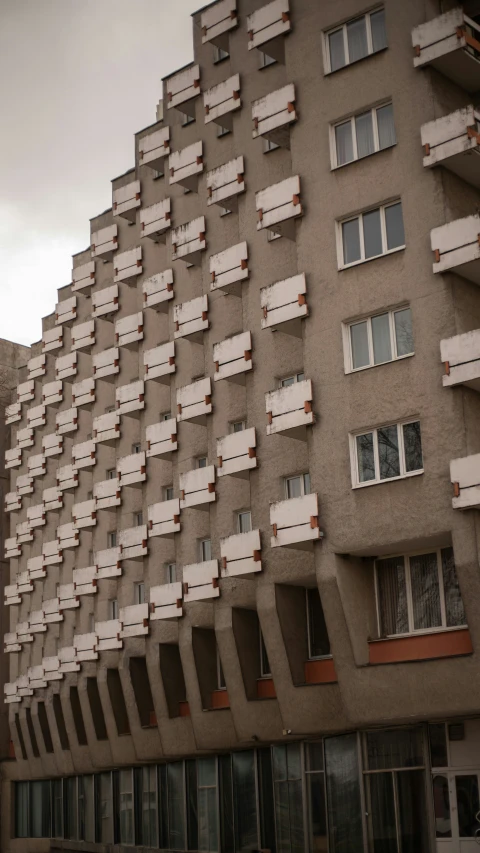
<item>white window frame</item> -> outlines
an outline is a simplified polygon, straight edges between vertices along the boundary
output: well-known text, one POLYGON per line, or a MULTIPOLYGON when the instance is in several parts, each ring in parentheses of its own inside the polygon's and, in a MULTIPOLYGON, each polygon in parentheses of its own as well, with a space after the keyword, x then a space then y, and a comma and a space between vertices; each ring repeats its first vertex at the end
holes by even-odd
POLYGON ((259 70, 267 68, 273 65, 278 64, 278 60, 263 51, 259 50, 259 70))
POLYGON ((108 531, 107 534, 107 544, 108 548, 112 548, 117 547, 117 531, 108 531))
POLYGON ((290 387, 296 383, 301 382, 305 380, 305 375, 303 372, 299 372, 292 375, 280 378, 278 381, 278 387, 281 388, 290 387), (291 379, 294 382, 290 382, 291 379), (291 384, 285 384, 289 382, 291 384))
POLYGON ((176 583, 176 562, 165 563, 165 575, 167 579, 166 583, 176 583))
POLYGON ((301 488, 301 492, 300 496, 302 497, 311 493, 311 480, 309 472, 302 472, 302 473, 294 475, 289 476, 284 478, 284 483, 285 499, 289 500, 294 499, 289 496, 288 491, 288 483, 293 480, 300 479, 301 488), (305 491, 306 479, 307 476, 309 479, 309 484, 310 488, 309 491, 305 491))
POLYGON ((411 304, 403 304, 399 306, 356 318, 348 322, 342 323, 342 334, 344 349, 344 362, 346 374, 355 373, 373 368, 399 360, 410 358, 415 355, 415 350, 404 355, 398 355, 397 350, 397 344, 395 326, 395 314, 407 309, 411 309, 411 304), (390 342, 391 345, 392 357, 389 361, 374 363, 373 339, 372 330, 372 319, 387 314, 389 315, 390 342), (369 351, 370 364, 360 367, 354 367, 351 334, 351 327, 367 321, 368 352, 369 351))
MULTIPOLYGON (((405 460, 405 453, 403 433, 403 427, 408 424, 413 423, 420 423, 420 434, 422 434, 421 425, 421 420, 418 416, 395 422, 389 422, 372 427, 356 431, 349 434, 351 466, 352 486, 353 490, 370 486, 393 482, 415 476, 423 475, 424 471, 424 464, 421 469, 409 472, 406 471, 405 460), (400 468, 401 474, 395 477, 380 479, 378 444, 377 435, 378 430, 393 426, 397 426, 400 468), (359 475, 357 445, 357 437, 369 434, 372 433, 374 437, 374 457, 376 478, 365 482, 359 482, 359 475)), ((424 452, 422 447, 422 462, 424 463, 424 452)))
POLYGON ((247 509, 245 510, 241 510, 236 513, 236 529, 238 533, 247 533, 252 531, 252 517, 251 510, 247 509), (248 531, 243 531, 241 528, 242 524, 241 523, 241 517, 249 515, 250 527, 248 531))
POLYGON ((141 442, 136 442, 132 444, 132 454, 136 454, 141 452, 141 442))
POLYGON ((208 562, 213 558, 211 557, 212 549, 211 538, 207 538, 199 540, 199 548, 200 562, 208 562), (209 543, 210 555, 207 560, 205 556, 205 551, 204 547, 206 543, 209 543))
POLYGON ((378 110, 388 106, 393 106, 392 98, 376 105, 334 122, 330 126, 331 169, 334 170, 346 167, 356 161, 365 159, 367 157, 395 146, 397 142, 384 148, 379 148, 379 139, 377 113, 378 110), (355 123, 356 118, 364 115, 369 112, 372 114, 372 123, 374 146, 374 150, 371 154, 360 157, 358 155, 358 150, 355 123), (353 159, 345 163, 339 164, 337 160, 336 128, 349 122, 351 126, 353 154, 353 159))
POLYGON ((174 488, 173 483, 169 485, 164 487, 163 490, 163 500, 166 501, 173 500, 174 496, 174 488), (169 495, 171 491, 171 498, 169 495))
POLYGON ((196 466, 194 466, 198 469, 204 469, 208 467, 208 457, 206 456, 196 457, 196 466))
POLYGON ((133 513, 134 519, 134 526, 138 527, 143 525, 143 510, 140 510, 133 513))
POLYGON ((278 239, 282 238, 282 234, 276 232, 270 229, 267 229, 267 242, 272 242, 278 239))
POLYGON ((381 4, 374 7, 362 14, 356 15, 341 23, 324 31, 323 44, 324 63, 325 75, 335 73, 351 65, 366 59, 373 55, 386 49, 388 45, 378 51, 373 51, 373 42, 370 19, 371 15, 377 13, 383 9, 386 14, 385 6, 381 4), (368 49, 367 55, 350 63, 347 33, 347 25, 361 18, 366 18, 367 49, 368 49), (332 72, 331 63, 329 36, 341 29, 343 32, 344 52, 346 64, 332 72))
POLYGON ((403 216, 403 203, 401 198, 396 198, 392 200, 366 209, 354 215, 344 217, 336 222, 336 234, 338 266, 339 270, 347 269, 397 252, 402 251, 406 248, 406 243, 388 250, 385 210, 400 203, 402 206, 402 218, 403 216), (363 216, 378 210, 380 211, 380 219, 382 243, 383 250, 380 254, 365 258, 365 250, 363 220, 363 216), (344 262, 343 244, 343 224, 359 219, 359 230, 361 259, 347 263, 344 262))
POLYGON ((108 605, 109 613, 109 620, 118 620, 119 616, 119 612, 118 599, 109 599, 108 605))
POLYGON ((232 131, 227 127, 221 125, 217 125, 217 132, 216 134, 217 138, 221 138, 225 136, 230 134, 232 131))
POLYGON ((231 434, 235 434, 245 430, 246 428, 246 421, 242 420, 238 421, 235 421, 230 423, 230 430, 229 430, 231 434), (236 425, 240 425, 240 429, 235 429, 236 425))
POLYGON ((134 583, 134 604, 142 604, 146 602, 146 596, 145 583, 142 581, 134 583))
POLYGON ((281 146, 273 141, 273 140, 267 138, 263 138, 263 154, 267 154, 271 152, 280 148, 281 146))
POLYGON ((213 64, 218 64, 230 58, 230 53, 222 48, 212 44, 213 50, 213 64))

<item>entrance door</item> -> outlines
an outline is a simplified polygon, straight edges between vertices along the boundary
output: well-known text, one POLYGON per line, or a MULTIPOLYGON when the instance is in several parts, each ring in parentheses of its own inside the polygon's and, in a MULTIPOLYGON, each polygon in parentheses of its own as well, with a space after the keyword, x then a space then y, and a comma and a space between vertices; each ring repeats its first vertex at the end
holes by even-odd
POLYGON ((433 778, 433 789, 437 843, 437 853, 480 853, 480 801, 479 797, 480 783, 480 771, 469 770, 435 774, 433 778))

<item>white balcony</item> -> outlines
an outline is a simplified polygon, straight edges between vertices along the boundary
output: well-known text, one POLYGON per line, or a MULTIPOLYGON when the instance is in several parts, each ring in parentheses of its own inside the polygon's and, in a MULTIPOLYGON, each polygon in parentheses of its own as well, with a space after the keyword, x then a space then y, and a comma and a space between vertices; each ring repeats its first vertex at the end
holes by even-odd
POLYGON ((71 346, 73 351, 87 351, 96 343, 95 332, 95 320, 89 320, 83 323, 74 325, 71 331, 71 346))
POLYGON ((44 620, 44 614, 42 609, 35 611, 31 611, 29 620, 30 624, 30 629, 31 633, 44 633, 48 630, 44 620))
POLYGON ((77 407, 91 405, 95 402, 96 398, 95 389, 95 378, 88 378, 76 383, 74 383, 72 387, 72 402, 77 407))
POLYGON ((95 443, 113 444, 119 439, 121 434, 120 427, 120 415, 115 412, 111 412, 93 419, 93 439, 95 443))
POLYGON ((79 469, 94 466, 96 463, 96 443, 92 440, 88 440, 86 441, 72 446, 72 461, 74 468, 79 469))
POLYGON ((56 623, 63 621, 63 614, 60 608, 59 597, 55 597, 48 600, 44 600, 42 603, 42 608, 44 615, 44 622, 46 625, 56 623))
POLYGON ((44 558, 43 554, 36 557, 32 557, 27 560, 27 572, 24 574, 27 574, 30 582, 32 582, 35 580, 40 580, 46 577, 46 568, 44 564, 44 558))
POLYGON ((42 391, 42 403, 46 406, 58 406, 63 400, 63 384, 62 380, 57 380, 44 384, 42 391))
POLYGON ((46 425, 46 408, 44 404, 35 406, 27 410, 27 423, 29 427, 35 428, 42 427, 46 425))
POLYGON ((118 536, 118 540, 120 551, 120 560, 139 560, 148 555, 147 525, 142 525, 135 527, 126 529, 119 532, 118 536))
POLYGON ((55 309, 55 325, 69 325, 77 318, 77 297, 73 296, 56 304, 55 309))
POLYGON ((291 26, 289 6, 289 0, 274 0, 248 16, 246 26, 249 38, 248 50, 259 48, 268 55, 280 62, 284 62, 284 46, 283 39, 291 30, 291 26))
POLYGON ((143 316, 142 311, 122 318, 115 321, 115 342, 118 347, 123 346, 127 346, 138 350, 138 342, 142 340, 144 335, 143 316))
POLYGON ((220 0, 220 1, 208 7, 201 15, 202 43, 204 44, 209 42, 225 50, 228 50, 228 33, 238 26, 237 5, 237 0, 220 0))
POLYGON ((219 597, 220 593, 219 584, 219 579, 218 560, 212 560, 183 566, 183 593, 184 601, 187 602, 219 597))
POLYGON ((173 338, 177 339, 182 337, 187 338, 199 343, 203 342, 203 332, 208 329, 209 325, 208 312, 208 297, 206 294, 184 303, 174 306, 173 316, 175 329, 173 338))
POLYGON ((59 511, 63 506, 63 492, 56 486, 54 487, 45 489, 42 494, 43 504, 46 512, 51 511, 59 511))
POLYGON ((425 153, 423 163, 425 167, 443 166, 453 172, 468 183, 480 189, 480 111, 470 105, 461 109, 423 125, 421 129, 421 138, 425 153))
POLYGON ((36 454, 28 457, 27 461, 27 470, 29 475, 34 478, 44 476, 46 473, 46 460, 44 454, 36 454))
POLYGON ((63 327, 57 327, 44 332, 42 336, 42 351, 44 354, 61 348, 63 345, 63 327))
POLYGON ((178 447, 177 438, 177 421, 175 417, 159 423, 150 425, 146 427, 146 441, 147 447, 146 454, 147 458, 162 456, 170 457, 173 452, 177 451, 178 447))
POLYGON ((147 602, 143 604, 131 605, 120 609, 119 615, 122 626, 120 635, 122 639, 130 637, 145 636, 149 634, 149 606, 147 602))
POLYGON ((121 576, 122 572, 120 557, 120 549, 119 546, 94 552, 94 560, 96 575, 96 579, 103 579, 121 576))
POLYGON ((111 260, 118 247, 117 224, 113 224, 92 233, 91 240, 91 249, 93 258, 100 257, 105 260, 111 260))
POLYGON ((141 206, 141 188, 139 179, 124 186, 113 189, 113 199, 112 208, 114 216, 120 216, 130 222, 135 223, 136 215, 136 210, 141 206))
POLYGON ((5 422, 7 426, 20 421, 22 416, 21 403, 18 402, 7 405, 5 409, 5 422))
POLYGON ((260 530, 254 530, 249 532, 233 535, 220 540, 221 562, 221 575, 223 578, 247 575, 262 571, 261 556, 260 530))
POLYGON ((138 380, 127 385, 121 386, 116 388, 115 395, 117 414, 122 415, 128 415, 134 417, 139 417, 139 412, 145 409, 144 392, 144 380, 138 380))
POLYGON ((22 498, 15 490, 14 492, 10 492, 5 495, 4 504, 4 512, 16 512, 21 511, 22 507, 22 498))
POLYGON ((240 156, 207 173, 207 205, 219 204, 223 209, 234 210, 238 210, 238 196, 245 191, 245 186, 244 175, 245 169, 243 156, 240 156))
POLYGON ((74 646, 59 648, 58 656, 59 662, 59 672, 63 674, 71 672, 76 672, 80 670, 81 666, 77 659, 76 650, 74 646))
POLYGON ((122 624, 119 620, 113 620, 103 621, 95 623, 95 631, 97 638, 96 650, 99 652, 108 650, 121 649, 123 646, 123 642, 121 638, 122 624))
POLYGON ((139 164, 148 166, 156 171, 163 172, 164 166, 164 158, 170 154, 170 147, 169 143, 170 137, 170 127, 166 126, 139 139, 139 164))
MULTIPOLYGON (((30 381, 36 378, 40 378, 41 376, 45 375, 46 371, 46 363, 47 359, 45 354, 41 354, 30 359, 27 363, 28 377, 30 381)), ((55 329, 55 334, 57 334, 59 330, 55 329)))
MULTIPOLYGON (((17 585, 17 590, 20 595, 28 594, 33 592, 34 588, 33 579, 30 572, 28 568, 27 571, 19 572, 16 577, 17 585)), ((31 561, 27 561, 27 567, 30 562, 31 561)))
POLYGON ((430 65, 468 92, 476 92, 480 87, 480 29, 458 6, 442 15, 412 29, 412 42, 415 54, 414 67, 421 68, 430 65))
POLYGON ((17 398, 17 402, 21 404, 29 402, 35 399, 35 381, 32 379, 30 379, 18 385, 16 389, 17 398))
POLYGON ((310 549, 315 541, 319 540, 324 536, 319 527, 318 510, 318 497, 316 493, 312 493, 303 496, 282 501, 270 505, 270 521, 272 528, 271 547, 290 546, 301 549, 310 549))
POLYGON ((176 108, 182 112, 190 116, 195 117, 195 98, 201 93, 200 84, 200 69, 198 65, 190 65, 190 66, 169 77, 166 83, 167 109, 176 108))
POLYGON ((185 509, 191 507, 197 507, 208 509, 208 505, 216 500, 215 481, 215 468, 213 465, 202 468, 194 469, 180 475, 179 481, 180 493, 180 508, 185 509))
POLYGON ((179 499, 171 499, 148 506, 148 537, 163 536, 170 537, 181 531, 180 514, 180 504, 179 499))
POLYGON ((431 246, 434 253, 434 260, 433 269, 434 273, 441 273, 451 271, 475 283, 480 285, 480 214, 475 214, 470 216, 450 222, 431 231, 431 246))
POLYGON ((120 458, 117 462, 117 470, 118 486, 121 488, 129 486, 141 487, 141 484, 145 482, 147 478, 146 471, 146 455, 144 451, 132 454, 120 458))
POLYGON ((56 432, 61 435, 67 434, 76 431, 78 428, 78 409, 74 406, 66 410, 61 411, 57 414, 55 419, 56 423, 56 432))
POLYGON ((17 431, 16 440, 17 438, 17 447, 21 449, 27 448, 33 446, 35 442, 34 439, 34 430, 30 427, 26 427, 17 431))
POLYGON ((62 491, 72 490, 78 487, 79 481, 79 477, 77 468, 71 464, 57 468, 56 475, 56 487, 62 491))
POLYGON ((96 594, 98 591, 96 567, 94 566, 78 569, 74 569, 72 573, 72 577, 76 595, 78 596, 96 594))
POLYGON ((4 634, 4 653, 9 654, 13 653, 20 652, 22 648, 17 635, 16 631, 12 632, 8 632, 4 634))
POLYGON ((44 506, 42 501, 42 503, 27 507, 26 513, 27 515, 27 522, 31 530, 32 529, 46 525, 46 516, 44 506))
POLYGON ((24 544, 33 541, 33 532, 29 523, 28 518, 27 520, 17 523, 15 530, 16 530, 16 539, 19 544, 24 544))
POLYGON ((253 366, 252 359, 252 344, 250 330, 229 338, 214 345, 213 350, 213 358, 215 366, 215 371, 214 380, 217 381, 225 379, 241 384, 245 384, 245 374, 251 370, 253 366))
POLYGON ((451 481, 454 487, 454 496, 452 500, 452 505, 454 509, 466 510, 467 509, 480 509, 480 453, 466 457, 452 460, 450 463, 450 475, 451 481))
POLYGON ((30 687, 33 691, 47 687, 48 682, 46 681, 43 667, 41 664, 36 666, 30 667, 27 670, 27 675, 29 682, 30 687))
POLYGON ((268 417, 267 435, 282 435, 301 440, 306 440, 307 434, 306 428, 314 424, 315 420, 312 408, 312 385, 311 380, 304 380, 287 387, 280 388, 265 395, 267 419, 268 417))
POLYGON ((138 276, 142 274, 143 270, 142 261, 142 247, 140 246, 116 255, 114 261, 114 282, 118 283, 123 281, 130 284, 135 285, 138 276))
POLYGON ((33 690, 30 685, 28 675, 26 674, 18 677, 17 682, 17 689, 19 697, 24 697, 33 695, 33 690))
POLYGON ((96 632, 91 632, 84 634, 76 634, 73 638, 73 644, 76 650, 77 661, 79 662, 90 661, 98 660, 98 653, 97 649, 98 643, 98 638, 96 632))
POLYGON ((141 237, 149 237, 156 242, 159 240, 166 243, 166 234, 171 225, 171 200, 167 198, 162 201, 148 207, 142 208, 140 212, 141 237))
POLYGON ((257 230, 270 230, 290 239, 295 239, 295 220, 302 216, 303 211, 300 199, 300 176, 294 176, 256 193, 256 208, 258 215, 257 230))
POLYGON ((297 119, 295 100, 295 85, 291 83, 252 103, 253 138, 264 138, 284 148, 290 149, 290 136, 291 126, 297 119))
POLYGON ((175 373, 176 368, 175 361, 175 345, 173 341, 169 342, 149 350, 144 351, 143 358, 145 373, 144 377, 145 381, 150 380, 155 380, 164 384, 169 385, 171 375, 175 373))
POLYGON ((110 479, 94 483, 93 489, 93 493, 96 503, 96 507, 97 511, 106 509, 109 510, 115 510, 116 507, 121 505, 121 488, 119 485, 117 477, 110 479))
POLYGON ((203 142, 200 140, 180 150, 172 152, 169 158, 169 184, 177 184, 194 192, 198 192, 198 179, 204 168, 203 161, 203 142))
POLYGON ((34 489, 34 484, 33 477, 28 474, 24 475, 20 475, 17 479, 15 485, 17 493, 20 496, 29 494, 33 493, 34 489))
POLYGON ((73 521, 65 524, 58 526, 56 533, 59 550, 64 550, 78 547, 80 543, 80 536, 79 531, 73 521))
POLYGON ((240 77, 238 73, 225 80, 204 92, 205 123, 214 122, 222 127, 233 130, 233 113, 241 108, 240 85, 240 77))
POLYGON ((211 291, 220 290, 237 296, 241 296, 241 282, 248 279, 249 275, 248 262, 248 250, 247 243, 243 242, 227 249, 215 255, 210 256, 211 291))
POLYGON ((155 275, 145 280, 142 284, 143 302, 145 308, 152 308, 157 311, 167 313, 170 300, 174 298, 173 285, 173 271, 170 269, 155 275))
POLYGON ((112 319, 112 314, 119 310, 119 304, 118 287, 117 283, 92 293, 92 317, 97 318, 101 317, 107 320, 112 319))
POLYGON ((9 469, 21 466, 22 462, 22 451, 20 447, 13 447, 5 451, 5 468, 9 469))
POLYGON ((72 517, 74 526, 78 529, 88 528, 96 526, 97 521, 96 510, 96 504, 95 499, 91 499, 73 504, 72 509, 72 517))
POLYGON ((119 373, 120 356, 118 347, 112 347, 93 355, 92 362, 94 380, 103 379, 114 382, 114 377, 119 373))
MULTIPOLYGON (((14 584, 6 585, 4 589, 4 606, 11 606, 21 604, 22 599, 18 589, 18 584, 16 583, 14 584)), ((33 589, 33 583, 32 585, 32 591, 33 589)))
POLYGON ((262 329, 270 329, 275 330, 279 327, 281 332, 299 337, 302 335, 301 323, 309 314, 306 296, 306 281, 304 273, 279 281, 260 290, 260 299, 263 315, 261 323, 262 329))
POLYGON ((12 704, 21 702, 21 698, 18 692, 17 680, 14 682, 5 683, 4 688, 4 700, 5 704, 12 704))
POLYGON ((24 644, 33 642, 34 638, 30 632, 29 625, 29 620, 22 622, 18 622, 16 627, 16 631, 19 643, 23 645, 24 644))
POLYGON ((177 389, 177 421, 188 421, 206 426, 206 419, 208 415, 212 413, 211 390, 211 382, 210 377, 205 377, 190 384, 177 389))
POLYGON ((72 282, 71 289, 73 293, 82 292, 95 285, 95 263, 93 260, 72 269, 72 282))
MULTIPOLYGON (((77 374, 78 364, 77 352, 71 352, 63 356, 56 358, 55 363, 55 374, 57 380, 69 379, 77 374)), ((43 385, 44 393, 47 386, 43 385)))
POLYGON ((205 217, 201 216, 193 220, 172 230, 172 256, 173 260, 177 260, 181 259, 188 263, 195 265, 201 265, 201 252, 206 249, 205 230, 206 228, 205 217))
POLYGON ((78 608, 80 606, 80 602, 76 592, 74 583, 65 584, 59 585, 58 589, 59 595, 59 605, 61 610, 72 609, 78 608))
POLYGON ((180 618, 183 614, 182 601, 182 585, 179 581, 150 588, 150 621, 162 619, 180 618))
POLYGON ((445 374, 442 378, 444 387, 454 387, 460 385, 464 385, 480 392, 480 328, 448 339, 440 341, 441 358, 445 365, 445 374))

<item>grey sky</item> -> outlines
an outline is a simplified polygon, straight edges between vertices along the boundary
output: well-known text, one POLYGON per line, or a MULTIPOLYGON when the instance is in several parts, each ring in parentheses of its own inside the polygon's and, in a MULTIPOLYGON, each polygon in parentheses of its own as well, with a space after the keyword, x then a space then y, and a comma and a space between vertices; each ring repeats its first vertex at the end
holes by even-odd
POLYGON ((155 121, 156 104, 161 96, 161 78, 192 59, 192 12, 204 5, 204 0, 0 0, 0 336, 29 345, 41 337, 41 317, 54 309, 57 288, 71 281, 71 255, 89 245, 89 219, 111 205, 111 180, 134 165, 134 133, 155 121))

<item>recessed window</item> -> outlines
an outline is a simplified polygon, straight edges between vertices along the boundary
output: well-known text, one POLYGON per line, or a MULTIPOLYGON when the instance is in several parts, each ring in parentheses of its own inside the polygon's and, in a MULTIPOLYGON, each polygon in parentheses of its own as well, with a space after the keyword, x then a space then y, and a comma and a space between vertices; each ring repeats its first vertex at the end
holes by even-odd
POLYGON ((153 180, 158 180, 164 177, 164 172, 161 170, 154 169, 152 170, 153 176, 153 180))
POLYGON ((354 322, 345 327, 346 337, 346 372, 354 371, 400 359, 413 354, 414 348, 411 309, 406 306, 354 322))
POLYGON ((220 656, 219 651, 217 645, 216 650, 217 677, 217 689, 222 690, 226 690, 226 684, 224 675, 220 656))
POLYGON ((269 662, 268 655, 265 644, 262 631, 259 624, 259 633, 260 655, 260 674, 262 678, 271 677, 271 668, 269 662))
POLYGON ((271 242, 281 238, 283 236, 282 235, 270 229, 267 229, 267 242, 271 242))
POLYGON ((89 632, 94 634, 95 630, 95 616, 94 612, 89 614, 89 619, 88 623, 89 627, 89 632))
POLYGON ((324 616, 323 609, 319 593, 317 588, 306 589, 306 604, 308 644, 308 655, 309 659, 317 659, 331 656, 329 639, 324 616))
POLYGON ((291 376, 289 376, 279 380, 279 388, 285 387, 289 387, 299 382, 304 381, 305 377, 304 373, 300 372, 291 376))
POLYGON ((230 424, 230 431, 231 433, 235 433, 240 432, 246 429, 246 422, 244 421, 237 421, 230 424))
POLYGON ((382 482, 387 480, 403 478, 423 472, 423 460, 420 421, 412 421, 377 428, 364 433, 351 436, 352 465, 353 473, 353 487, 382 482))
POLYGON ((259 50, 259 68, 265 68, 277 63, 277 60, 265 53, 259 50))
POLYGON ((215 65, 229 58, 230 55, 229 52, 213 44, 213 61, 215 65))
POLYGON ((221 207, 220 212, 220 217, 223 217, 232 214, 233 211, 227 208, 223 207, 221 207))
POLYGON ((110 548, 116 547, 117 543, 117 535, 116 531, 112 531, 107 533, 107 546, 110 548))
POLYGON ((310 494, 311 488, 310 476, 308 472, 288 478, 285 478, 285 493, 287 499, 300 497, 305 495, 310 494))
POLYGON ((209 539, 205 539, 200 541, 199 545, 200 557, 201 562, 209 561, 212 559, 212 555, 211 540, 209 539))
POLYGON ((187 115, 189 114, 184 114, 182 118, 182 122, 181 123, 183 127, 187 126, 195 122, 195 116, 187 115))
POLYGON ((105 408, 105 413, 111 413, 115 412, 115 406, 109 406, 105 408))
POLYGON ((201 468, 206 468, 207 466, 207 457, 198 457, 196 461, 196 467, 200 469, 201 468))
POLYGON ((166 583, 172 583, 176 582, 176 563, 172 562, 173 563, 167 563, 165 567, 165 571, 166 583))
POLYGON ((118 599, 111 599, 108 603, 109 619, 111 620, 118 619, 119 614, 118 599))
POLYGON ((263 153, 268 153, 277 149, 281 147, 276 143, 269 139, 264 138, 263 141, 263 153))
POLYGON ((141 443, 134 443, 132 446, 132 454, 140 453, 141 451, 141 443))
POLYGON ((405 236, 401 201, 397 201, 365 212, 338 223, 339 229, 338 237, 339 241, 338 251, 339 263, 339 269, 369 260, 396 251, 405 247, 405 236))
POLYGON ((251 511, 242 511, 237 513, 237 529, 238 533, 246 533, 252 530, 251 511))
POLYGON ((430 552, 414 555, 406 555, 377 560, 375 566, 378 619, 380 636, 391 636, 467 625, 462 598, 458 582, 452 548, 448 547, 430 552))
POLYGON ((332 167, 335 168, 390 147, 396 144, 396 137, 393 114, 393 105, 389 103, 369 110, 332 126, 332 167))
POLYGON ((168 412, 164 412, 160 414, 160 421, 163 422, 167 421, 171 419, 171 413, 170 411, 168 412))
POLYGON ((116 469, 108 469, 106 472, 106 476, 107 480, 111 480, 116 479, 117 475, 117 473, 116 469))
POLYGON ((217 128, 217 138, 220 138, 225 136, 231 133, 231 131, 229 128, 218 125, 217 128))
POLYGON ((331 73, 362 59, 387 47, 387 41, 385 21, 385 10, 381 8, 349 21, 325 33, 326 73, 331 73))
POLYGON ((146 599, 145 596, 145 586, 144 582, 139 582, 134 584, 134 604, 144 604, 146 599))
POLYGON ((173 485, 170 485, 163 488, 163 500, 165 501, 169 501, 174 499, 174 489, 173 485))
POLYGON ((142 526, 143 524, 143 511, 138 511, 133 514, 134 523, 134 526, 142 526))

